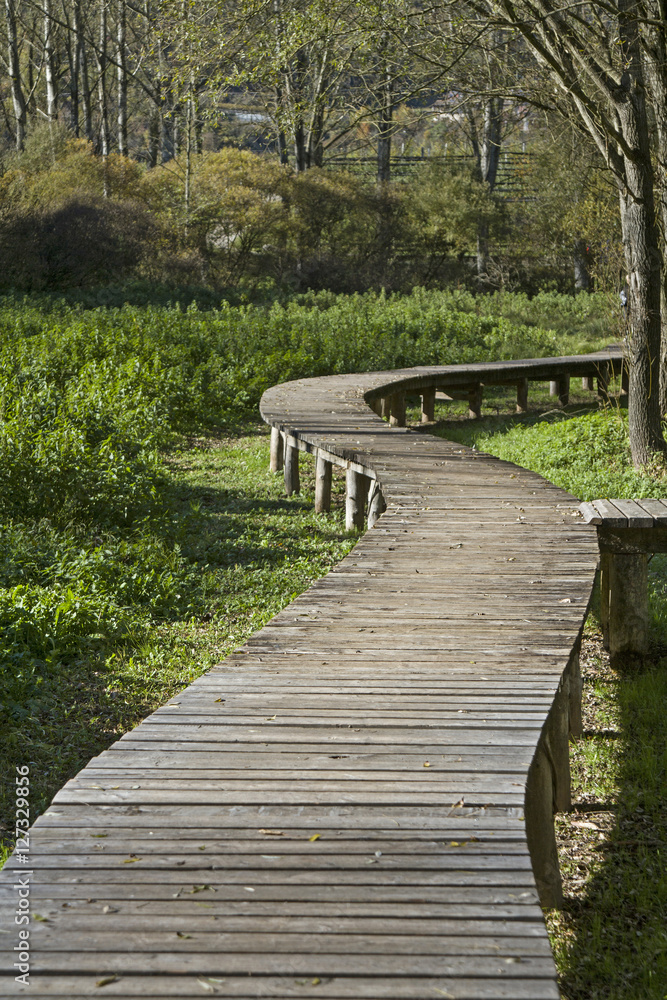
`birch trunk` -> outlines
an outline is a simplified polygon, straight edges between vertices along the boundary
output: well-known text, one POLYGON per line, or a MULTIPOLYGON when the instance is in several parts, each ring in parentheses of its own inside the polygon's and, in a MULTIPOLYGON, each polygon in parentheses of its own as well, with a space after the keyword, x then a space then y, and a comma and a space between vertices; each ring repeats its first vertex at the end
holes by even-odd
POLYGON ((117 77, 118 99, 118 151, 121 156, 128 156, 128 86, 127 63, 126 28, 126 7, 125 0, 118 0, 117 9, 117 77))
POLYGON ((8 67, 15 123, 15 145, 18 152, 23 151, 26 134, 27 112, 26 102, 23 90, 20 65, 17 33, 15 0, 5 0, 5 13, 8 38, 8 67))

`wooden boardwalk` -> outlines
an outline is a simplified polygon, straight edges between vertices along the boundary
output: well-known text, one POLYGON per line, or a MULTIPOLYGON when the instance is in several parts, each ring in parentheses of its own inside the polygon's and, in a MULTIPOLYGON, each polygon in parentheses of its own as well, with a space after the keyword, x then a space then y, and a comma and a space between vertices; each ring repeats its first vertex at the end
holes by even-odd
POLYGON ((376 481, 388 508, 345 559, 232 655, 96 758, 62 789, 31 830, 28 868, 13 857, 0 875, 0 909, 3 955, 1 996, 78 997, 375 998, 422 1000, 558 1000, 557 980, 539 902, 557 903, 559 888, 552 813, 569 802, 568 729, 578 730, 578 645, 598 561, 596 534, 577 514, 577 500, 530 472, 442 440, 387 425, 364 402, 391 395, 398 414, 402 389, 429 394, 436 387, 593 373, 597 366, 621 363, 615 353, 572 359, 386 373, 305 380, 276 387, 263 397, 262 416, 286 434, 288 465, 297 446, 350 468, 350 486, 376 481), (30 987, 16 984, 18 879, 30 884, 30 987))

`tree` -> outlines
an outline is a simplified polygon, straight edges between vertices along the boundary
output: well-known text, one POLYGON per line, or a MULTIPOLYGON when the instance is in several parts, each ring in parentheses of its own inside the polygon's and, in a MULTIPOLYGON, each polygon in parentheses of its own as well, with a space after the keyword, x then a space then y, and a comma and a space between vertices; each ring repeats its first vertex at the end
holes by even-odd
MULTIPOLYGON (((554 5, 550 0, 471 0, 471 8, 477 18, 485 17, 488 30, 509 29, 519 33, 550 85, 545 94, 533 94, 534 101, 557 108, 592 138, 617 184, 624 250, 629 289, 629 338, 630 392, 629 421, 632 456, 635 466, 647 465, 655 454, 666 448, 662 434, 659 391, 661 340, 661 283, 665 273, 664 254, 656 218, 657 203, 662 206, 662 195, 652 162, 652 145, 656 138, 648 107, 647 92, 659 102, 667 96, 667 67, 664 61, 666 23, 662 0, 611 0, 603 3, 583 2, 572 8, 554 5)), ((657 135, 659 156, 667 153, 657 135)))

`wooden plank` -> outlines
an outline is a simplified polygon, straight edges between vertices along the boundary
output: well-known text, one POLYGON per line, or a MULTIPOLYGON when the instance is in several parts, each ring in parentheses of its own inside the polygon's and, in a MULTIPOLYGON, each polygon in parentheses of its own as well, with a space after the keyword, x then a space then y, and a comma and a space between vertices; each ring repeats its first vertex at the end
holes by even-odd
POLYGON ((614 499, 612 503, 627 519, 628 528, 649 528, 653 527, 653 516, 643 509, 638 502, 630 500, 614 499))
POLYGON ((603 523, 603 517, 591 503, 582 503, 578 508, 582 515, 586 523, 597 525, 603 523))
POLYGON ((652 517, 655 526, 667 526, 667 503, 663 500, 642 499, 636 502, 644 511, 652 517))
MULTIPOLYGON (((369 998, 373 1000, 429 1000, 433 997, 464 997, 468 1000, 559 1000, 560 995, 555 983, 543 978, 504 979, 500 982, 482 978, 438 976, 397 977, 369 976, 339 977, 329 981, 317 974, 318 983, 305 981, 297 982, 294 974, 286 977, 264 976, 251 979, 247 976, 226 976, 223 984, 197 975, 150 975, 125 974, 104 986, 104 996, 121 997, 125 1000, 142 1000, 146 997, 178 997, 182 1000, 199 1000, 206 995, 248 1000, 258 997, 283 999, 297 996, 305 1000, 349 1000, 353 998, 369 998)), ((100 975, 73 974, 36 975, 31 978, 30 996, 35 997, 65 997, 76 1000, 101 994, 97 986, 100 975)), ((9 977, 1 977, 0 982, 5 997, 25 996, 25 988, 9 977)))
POLYGON ((627 520, 625 516, 616 506, 611 500, 599 499, 592 501, 592 505, 602 518, 602 523, 614 527, 628 527, 627 520))

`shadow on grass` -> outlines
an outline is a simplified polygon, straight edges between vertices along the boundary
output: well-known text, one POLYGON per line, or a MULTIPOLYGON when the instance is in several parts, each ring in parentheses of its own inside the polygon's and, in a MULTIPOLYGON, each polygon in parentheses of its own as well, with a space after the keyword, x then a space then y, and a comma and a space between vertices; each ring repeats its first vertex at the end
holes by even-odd
POLYGON ((557 918, 562 996, 567 1000, 662 1000, 667 994, 667 707, 667 661, 658 654, 646 660, 641 669, 611 670, 598 638, 598 647, 585 672, 585 697, 597 722, 573 751, 575 779, 580 785, 573 813, 563 821, 572 831, 565 847, 564 869, 566 896, 564 912, 557 918))

